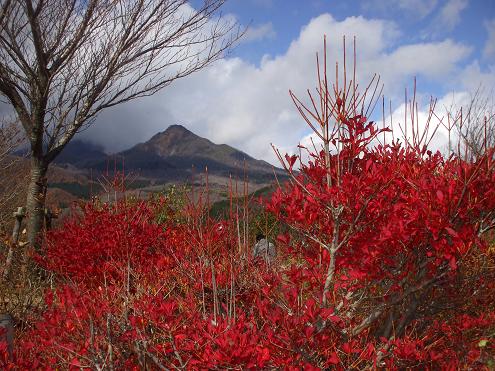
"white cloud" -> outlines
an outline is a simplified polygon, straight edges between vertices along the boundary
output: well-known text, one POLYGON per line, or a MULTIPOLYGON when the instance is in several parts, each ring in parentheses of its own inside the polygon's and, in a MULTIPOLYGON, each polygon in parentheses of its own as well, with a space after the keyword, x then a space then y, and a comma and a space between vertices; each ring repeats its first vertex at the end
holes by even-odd
POLYGON ((485 27, 487 31, 487 40, 484 47, 483 52, 483 57, 487 59, 491 58, 495 58, 495 19, 492 19, 492 20, 485 22, 485 27))
POLYGON ((400 46, 387 55, 380 55, 376 60, 372 61, 372 66, 376 70, 382 72, 386 85, 390 92, 396 92, 404 89, 404 87, 412 77, 419 76, 438 81, 447 77, 457 70, 459 63, 465 59, 471 52, 471 48, 448 39, 441 42, 419 43, 415 44, 400 46))
MULTIPOLYGON (((349 61, 352 55, 352 36, 357 35, 358 69, 360 84, 365 84, 375 71, 384 76, 386 96, 401 97, 405 86, 414 75, 427 79, 457 81, 461 84, 471 75, 483 74, 476 64, 462 71, 458 65, 470 54, 470 48, 450 40, 434 43, 425 43, 402 46, 395 45, 399 34, 397 25, 390 21, 352 17, 338 21, 327 13, 311 20, 301 31, 299 37, 292 42, 284 54, 272 57, 265 56, 259 67, 238 58, 224 59, 199 73, 178 81, 166 90, 152 97, 137 101, 107 113, 85 135, 103 144, 108 144, 108 135, 112 135, 115 145, 110 148, 116 151, 128 147, 131 142, 144 141, 156 132, 164 130, 171 124, 183 124, 196 133, 218 143, 227 143, 248 153, 276 164, 276 158, 270 146, 271 141, 284 151, 292 151, 301 140, 308 140, 309 130, 290 100, 287 90, 291 89, 304 99, 307 88, 313 89, 316 83, 315 52, 322 50, 322 35, 327 35, 329 69, 334 72, 335 59, 342 65, 342 36, 347 35, 349 61)), ((495 76, 494 71, 489 71, 485 77, 495 76)), ((349 62, 348 79, 352 67, 349 62)))
POLYGON ((495 64, 489 65, 484 71, 476 59, 464 68, 458 77, 459 82, 463 88, 469 91, 473 91, 473 92, 481 86, 490 89, 495 89, 495 64))
POLYGON ((400 8, 409 13, 414 11, 421 18, 423 18, 430 14, 435 8, 437 4, 437 0, 399 0, 398 3, 400 8))
POLYGON ((276 33, 273 26, 272 22, 269 22, 254 26, 249 26, 247 30, 241 41, 243 43, 255 41, 266 39, 272 39, 276 37, 276 33))
POLYGON ((461 18, 461 13, 468 5, 468 0, 448 0, 446 4, 441 8, 437 17, 435 21, 435 27, 443 32, 447 31, 452 31, 455 27, 460 22, 461 18))

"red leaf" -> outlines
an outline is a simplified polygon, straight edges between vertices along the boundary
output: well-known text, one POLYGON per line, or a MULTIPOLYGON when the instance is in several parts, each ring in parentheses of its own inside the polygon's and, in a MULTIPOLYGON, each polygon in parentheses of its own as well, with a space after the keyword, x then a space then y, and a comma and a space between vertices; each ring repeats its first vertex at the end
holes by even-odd
POLYGON ((295 163, 297 159, 297 155, 294 155, 290 156, 287 154, 286 153, 285 157, 288 163, 289 167, 289 169, 293 169, 292 168, 295 163))
POLYGON ((449 266, 452 270, 456 270, 457 269, 457 265, 455 257, 452 256, 449 261, 449 266))
POLYGON ((449 227, 445 227, 445 229, 451 236, 455 237, 459 237, 458 233, 456 231, 449 227))
POLYGON ((343 344, 341 348, 343 352, 347 353, 351 353, 351 347, 349 343, 347 342, 343 344))
POLYGON ((329 359, 328 357, 328 362, 329 364, 333 364, 335 365, 339 363, 339 359, 336 353, 337 352, 332 352, 330 355, 329 359))
POLYGON ((286 234, 280 234, 277 236, 277 240, 282 243, 287 245, 288 243, 289 245, 290 237, 286 234))
POLYGON ((444 198, 443 192, 441 190, 437 190, 436 194, 438 199, 439 199, 440 202, 442 202, 444 198))
POLYGON ((372 164, 373 160, 372 162, 372 159, 368 159, 365 166, 365 170, 367 173, 369 169, 372 164))
POLYGON ((78 367, 82 367, 82 365, 79 360, 75 357, 71 360, 70 365, 71 366, 78 367))

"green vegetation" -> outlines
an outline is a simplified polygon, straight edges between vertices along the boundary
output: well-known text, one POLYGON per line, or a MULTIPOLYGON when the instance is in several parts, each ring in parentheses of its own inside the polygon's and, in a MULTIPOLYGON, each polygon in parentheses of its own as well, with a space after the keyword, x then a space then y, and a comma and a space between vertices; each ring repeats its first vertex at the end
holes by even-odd
MULTIPOLYGON (((83 184, 76 182, 55 182, 51 183, 47 183, 49 188, 57 188, 65 191, 79 198, 85 199, 89 199, 91 196, 96 195, 104 191, 103 187, 98 183, 94 182, 83 184)), ((126 190, 133 190, 143 188, 151 185, 151 180, 139 179, 133 181, 126 185, 126 190)))
POLYGON ((55 182, 53 183, 48 183, 48 188, 57 188, 65 191, 79 198, 88 199, 92 196, 102 191, 104 189, 97 183, 87 184, 83 184, 75 182, 70 182, 66 183, 62 182, 55 182))
MULTIPOLYGON (((217 218, 223 218, 228 217, 229 213, 230 205, 230 200, 227 193, 224 194, 227 199, 218 201, 212 204, 210 208, 210 216, 217 218)), ((268 198, 275 190, 274 186, 266 186, 248 195, 248 199, 250 203, 254 204, 254 200, 261 198, 268 198)), ((232 200, 233 205, 240 205, 243 203, 244 197, 237 197, 232 200)))

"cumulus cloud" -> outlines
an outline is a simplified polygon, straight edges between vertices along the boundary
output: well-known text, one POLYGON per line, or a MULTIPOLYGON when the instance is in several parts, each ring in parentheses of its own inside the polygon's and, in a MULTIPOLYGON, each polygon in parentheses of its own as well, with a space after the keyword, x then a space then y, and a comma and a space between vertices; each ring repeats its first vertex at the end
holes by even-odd
POLYGON ((382 73, 389 95, 395 95, 402 91, 412 77, 416 76, 434 81, 439 81, 444 80, 455 72, 459 71, 459 64, 469 56, 472 50, 471 48, 462 44, 449 40, 440 42, 420 43, 401 46, 387 54, 381 54, 374 60, 370 61, 371 68, 382 73))
POLYGON ((242 43, 257 41, 265 39, 272 39, 276 37, 276 33, 273 26, 272 22, 268 22, 262 24, 248 27, 247 31, 241 40, 242 43))
POLYGON ((396 24, 390 21, 357 17, 351 17, 338 21, 329 14, 323 14, 309 22, 283 54, 275 56, 265 56, 258 67, 238 58, 224 59, 197 74, 175 82, 171 87, 152 97, 127 104, 102 115, 94 126, 83 135, 104 145, 110 150, 121 150, 136 142, 145 140, 158 131, 163 131, 171 124, 182 124, 198 134, 218 143, 226 143, 242 150, 257 158, 261 158, 276 164, 276 158, 270 146, 272 142, 284 151, 292 151, 299 142, 309 140, 309 130, 293 106, 288 94, 290 88, 303 99, 307 88, 313 89, 316 83, 315 53, 322 50, 322 35, 327 34, 329 68, 333 71, 335 59, 342 66, 342 36, 347 35, 350 41, 353 35, 357 36, 359 81, 364 85, 375 71, 383 76, 386 96, 397 99, 402 96, 404 87, 414 75, 427 80, 447 80, 458 81, 462 89, 465 79, 493 78, 495 71, 482 71, 477 64, 464 69, 460 67, 462 61, 469 56, 471 48, 451 40, 398 46, 397 42, 400 32, 396 24))
POLYGON ((481 67, 478 61, 474 60, 463 69, 461 73, 458 77, 461 87, 469 91, 474 91, 481 86, 491 89, 495 88, 495 64, 490 65, 483 69, 481 67))

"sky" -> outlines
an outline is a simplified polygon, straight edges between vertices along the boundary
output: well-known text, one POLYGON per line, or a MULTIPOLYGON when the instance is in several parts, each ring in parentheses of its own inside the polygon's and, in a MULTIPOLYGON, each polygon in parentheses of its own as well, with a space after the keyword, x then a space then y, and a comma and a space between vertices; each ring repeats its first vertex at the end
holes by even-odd
MULTIPOLYGON (((91 128, 80 134, 80 138, 100 144, 109 152, 119 151, 146 140, 173 124, 181 124, 197 134, 219 144, 225 143, 244 151, 253 157, 277 164, 271 143, 284 152, 293 152, 298 143, 307 143, 311 131, 299 115, 288 94, 289 88, 304 100, 307 89, 314 89, 316 82, 315 54, 322 51, 324 34, 327 39, 328 61, 342 61, 343 35, 349 41, 356 37, 358 79, 364 86, 374 73, 379 74, 383 83, 385 99, 392 104, 394 123, 404 115, 404 89, 412 90, 413 81, 416 77, 421 119, 426 119, 427 105, 431 96, 438 98, 437 108, 443 113, 444 108, 467 103, 472 93, 481 85, 486 94, 493 96, 495 89, 495 0, 363 0, 347 1, 323 0, 228 0, 222 9, 223 15, 248 28, 245 35, 228 55, 202 71, 177 81, 157 94, 110 109, 102 113, 91 128)), ((440 129, 435 144, 439 148, 445 145, 446 133, 440 129)), ((197 6, 200 0, 193 0, 190 5, 197 6)))

